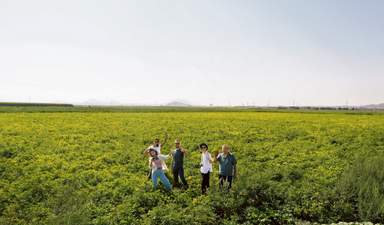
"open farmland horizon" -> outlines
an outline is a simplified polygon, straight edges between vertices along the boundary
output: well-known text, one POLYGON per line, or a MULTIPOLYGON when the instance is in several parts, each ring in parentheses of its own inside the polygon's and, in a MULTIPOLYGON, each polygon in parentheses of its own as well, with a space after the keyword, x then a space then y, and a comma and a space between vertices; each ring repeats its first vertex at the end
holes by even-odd
POLYGON ((286 224, 303 221, 326 223, 345 221, 359 221, 384 222, 383 211, 365 210, 358 196, 348 196, 340 186, 351 165, 356 165, 356 160, 362 157, 367 161, 382 157, 384 149, 384 114, 308 113, 292 112, 288 113, 240 111, 192 112, 103 113, 99 112, 82 112, 11 113, 0 113, 0 223, 39 224, 43 223, 60 224, 66 223, 75 224, 229 224, 233 223, 286 224), (153 188, 146 176, 149 170, 147 158, 142 154, 155 137, 164 139, 164 132, 168 132, 169 138, 162 150, 165 154, 169 152, 175 139, 179 139, 190 155, 184 162, 185 176, 191 188, 186 190, 175 185, 169 171, 165 174, 175 187, 171 195, 163 187, 153 188), (218 165, 214 163, 210 189, 205 197, 200 194, 201 175, 199 171, 200 153, 198 145, 203 142, 207 143, 211 153, 226 143, 238 161, 238 178, 229 194, 218 189, 218 165))
POLYGON ((302 105, 297 101, 293 100, 292 104, 286 105, 276 105, 272 104, 267 99, 265 104, 255 104, 255 102, 251 102, 247 101, 235 103, 228 102, 228 104, 224 105, 219 105, 214 103, 208 104, 199 104, 199 102, 192 103, 191 101, 184 99, 175 99, 165 102, 159 102, 155 101, 151 103, 129 102, 131 103, 122 102, 118 100, 114 99, 108 100, 109 101, 95 99, 91 99, 80 102, 74 102, 62 100, 58 101, 46 102, 34 102, 30 100, 18 101, 13 101, 0 99, 0 103, 4 102, 5 103, 31 103, 54 104, 71 104, 75 106, 174 106, 205 107, 269 107, 273 108, 284 107, 315 107, 346 108, 375 108, 384 109, 384 103, 369 103, 358 105, 348 105, 348 101, 342 103, 337 105, 302 105))

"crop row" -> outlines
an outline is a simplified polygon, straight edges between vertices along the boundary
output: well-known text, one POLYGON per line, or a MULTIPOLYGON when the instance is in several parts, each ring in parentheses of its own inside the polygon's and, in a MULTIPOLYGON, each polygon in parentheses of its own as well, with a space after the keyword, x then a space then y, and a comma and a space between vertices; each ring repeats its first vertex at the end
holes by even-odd
MULTIPOLYGON (((0 223, 81 223, 85 224, 138 223, 204 224, 215 223, 291 223, 302 220, 326 223, 342 221, 362 221, 373 218, 359 214, 357 206, 349 201, 345 201, 335 187, 349 165, 355 162, 356 157, 374 158, 384 150, 384 122, 383 115, 303 114, 220 112, 196 113, 59 113, 0 114, 0 223), (168 131, 169 139, 161 151, 167 153, 173 146, 173 140, 178 138, 191 156, 184 161, 185 176, 191 187, 187 190, 176 187, 171 195, 162 187, 155 189, 147 180, 148 160, 142 153, 152 142, 155 137, 164 139, 164 131, 168 131), (214 172, 211 178, 211 188, 206 196, 201 196, 200 189, 201 176, 199 172, 200 152, 198 145, 203 142, 207 143, 211 153, 226 143, 238 161, 238 177, 230 193, 222 193, 218 188, 218 165, 214 165, 214 172)), ((172 177, 168 172, 168 178, 174 186, 172 177)), ((380 216, 375 221, 384 222, 380 216)))

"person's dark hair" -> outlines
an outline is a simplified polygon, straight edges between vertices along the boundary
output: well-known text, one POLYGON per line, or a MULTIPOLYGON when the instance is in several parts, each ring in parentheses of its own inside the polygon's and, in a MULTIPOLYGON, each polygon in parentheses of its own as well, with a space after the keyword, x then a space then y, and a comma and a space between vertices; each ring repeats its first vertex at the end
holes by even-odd
POLYGON ((208 147, 207 144, 203 143, 200 144, 200 149, 203 147, 201 146, 205 146, 208 151, 208 147))
POLYGON ((158 153, 155 149, 151 148, 150 147, 150 151, 149 149, 151 155, 151 151, 155 151, 156 153, 156 157, 158 154, 158 153))
POLYGON ((157 142, 156 146, 153 147, 158 147, 159 145, 159 139, 158 138, 154 138, 154 142, 157 141, 157 142))

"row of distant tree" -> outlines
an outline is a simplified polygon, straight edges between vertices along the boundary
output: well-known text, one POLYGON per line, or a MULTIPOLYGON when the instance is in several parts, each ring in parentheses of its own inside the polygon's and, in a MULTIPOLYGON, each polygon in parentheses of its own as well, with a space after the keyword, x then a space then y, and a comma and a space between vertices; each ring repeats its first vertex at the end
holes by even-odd
POLYGON ((45 103, 16 103, 0 102, 0 106, 17 106, 24 107, 28 106, 39 107, 75 107, 71 104, 63 104, 45 103))

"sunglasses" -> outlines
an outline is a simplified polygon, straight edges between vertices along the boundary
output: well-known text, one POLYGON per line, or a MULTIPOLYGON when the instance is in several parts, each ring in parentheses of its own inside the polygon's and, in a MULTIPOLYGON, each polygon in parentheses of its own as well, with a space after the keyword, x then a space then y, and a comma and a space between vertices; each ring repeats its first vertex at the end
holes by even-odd
POLYGON ((204 146, 202 147, 200 148, 202 149, 204 149, 208 148, 204 146))
POLYGON ((177 144, 181 144, 179 143, 174 143, 177 144))

